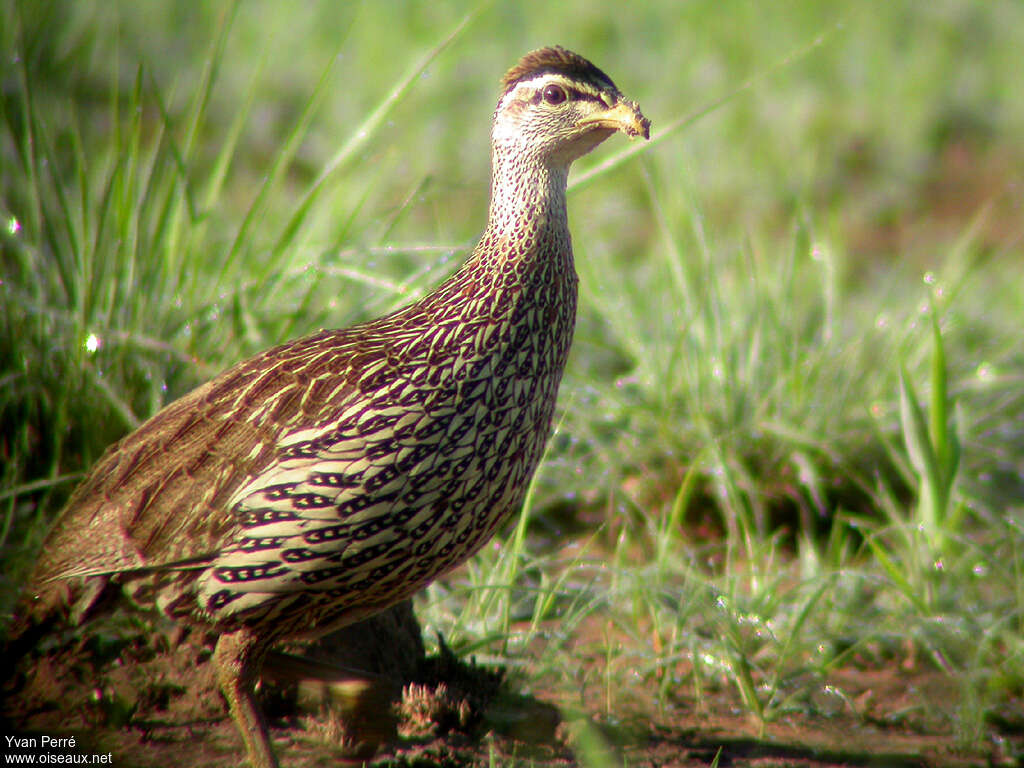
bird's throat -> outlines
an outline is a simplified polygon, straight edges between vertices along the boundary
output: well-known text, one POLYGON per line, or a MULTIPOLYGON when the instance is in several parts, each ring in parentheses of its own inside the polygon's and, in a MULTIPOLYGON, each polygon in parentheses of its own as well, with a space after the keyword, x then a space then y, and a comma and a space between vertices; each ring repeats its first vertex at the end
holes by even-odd
POLYGON ((487 233, 520 242, 527 241, 540 234, 568 243, 569 236, 566 206, 568 166, 551 166, 522 157, 504 158, 496 151, 493 163, 491 194, 487 233))

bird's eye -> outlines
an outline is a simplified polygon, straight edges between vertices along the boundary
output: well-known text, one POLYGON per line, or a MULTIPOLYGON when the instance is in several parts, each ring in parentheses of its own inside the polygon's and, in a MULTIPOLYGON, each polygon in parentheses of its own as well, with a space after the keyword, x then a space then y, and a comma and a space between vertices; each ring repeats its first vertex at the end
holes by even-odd
POLYGON ((550 84, 544 88, 543 94, 544 100, 548 103, 554 105, 560 104, 566 101, 568 97, 566 92, 560 85, 550 84))

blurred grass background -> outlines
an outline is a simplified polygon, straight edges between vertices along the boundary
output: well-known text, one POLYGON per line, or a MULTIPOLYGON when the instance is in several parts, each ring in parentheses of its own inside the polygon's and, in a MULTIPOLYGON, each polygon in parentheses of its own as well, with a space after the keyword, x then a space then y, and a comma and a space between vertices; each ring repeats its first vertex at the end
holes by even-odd
POLYGON ((248 354, 319 327, 345 325, 404 304, 452 272, 484 225, 489 175, 489 121, 499 77, 526 50, 557 42, 594 59, 667 135, 613 168, 601 163, 635 147, 615 138, 576 167, 569 208, 583 293, 573 357, 563 385, 558 430, 510 547, 487 549, 470 567, 428 591, 420 615, 454 644, 522 671, 523 685, 596 650, 611 710, 615 675, 641 675, 663 708, 697 700, 717 682, 764 723, 784 712, 821 709, 812 693, 850 663, 894 665, 909 654, 956 680, 958 695, 936 718, 973 744, 1020 701, 1024 679, 1024 397, 1023 94, 1017 72, 1024 7, 1015 2, 649 2, 637 7, 598 3, 66 2, 3 0, 0 150, 0 538, 5 611, 63 498, 107 445, 192 386, 248 354), (617 627, 600 642, 573 633, 597 618, 617 627))

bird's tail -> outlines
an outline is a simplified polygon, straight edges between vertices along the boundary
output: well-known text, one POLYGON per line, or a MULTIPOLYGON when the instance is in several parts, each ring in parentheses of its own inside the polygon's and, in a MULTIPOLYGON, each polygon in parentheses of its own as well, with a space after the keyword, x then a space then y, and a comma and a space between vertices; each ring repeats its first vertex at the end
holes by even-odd
POLYGON ((19 687, 17 677, 27 659, 33 656, 45 638, 59 629, 80 624, 95 611, 97 605, 103 603, 111 585, 107 577, 93 577, 86 580, 45 578, 43 569, 38 567, 28 581, 16 604, 3 646, 3 657, 0 661, 0 686, 5 690, 19 687))
POLYGON ((3 650, 3 657, 0 661, 0 682, 5 688, 11 684, 23 659, 32 653, 42 638, 67 619, 70 602, 70 591, 66 584, 59 582, 39 583, 34 573, 24 588, 16 603, 11 621, 8 625, 3 650))

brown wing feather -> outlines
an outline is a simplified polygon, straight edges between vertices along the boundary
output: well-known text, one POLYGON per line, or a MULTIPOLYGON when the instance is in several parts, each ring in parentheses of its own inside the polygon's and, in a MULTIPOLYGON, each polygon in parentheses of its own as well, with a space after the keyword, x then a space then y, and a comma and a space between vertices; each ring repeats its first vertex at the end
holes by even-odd
POLYGON ((323 331, 267 351, 237 365, 170 404, 107 451, 72 496, 49 535, 30 583, 40 589, 44 583, 70 575, 128 571, 212 556, 235 524, 226 502, 238 487, 273 462, 282 430, 299 419, 307 423, 329 422, 330 410, 356 382, 359 367, 352 364, 387 355, 381 345, 356 344, 352 329, 341 331, 323 331), (331 376, 330 387, 324 387, 324 376, 331 376), (311 357, 321 358, 315 366, 308 363, 311 357))

